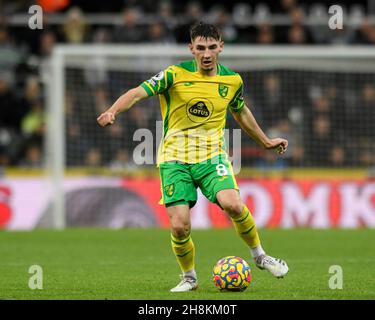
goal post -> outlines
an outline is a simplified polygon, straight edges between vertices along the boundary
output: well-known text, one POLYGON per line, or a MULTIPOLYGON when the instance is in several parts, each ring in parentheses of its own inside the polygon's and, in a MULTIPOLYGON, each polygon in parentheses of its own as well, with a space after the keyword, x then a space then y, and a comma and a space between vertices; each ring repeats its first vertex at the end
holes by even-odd
POLYGON ((57 50, 53 53, 50 63, 49 70, 50 74, 44 74, 42 78, 44 79, 46 90, 47 112, 47 121, 45 149, 47 168, 50 177, 51 203, 52 226, 56 229, 65 229, 65 208, 64 193, 65 159, 66 158, 65 149, 66 144, 65 137, 65 99, 64 95, 65 89, 65 69, 64 65, 65 57, 63 51, 57 50))
MULTIPOLYGON (((374 150, 372 124, 372 118, 362 117, 355 108, 359 108, 364 100, 371 99, 375 92, 375 48, 361 46, 272 46, 226 45, 220 57, 220 63, 240 73, 244 81, 245 100, 255 111, 263 128, 271 134, 284 133, 291 138, 291 147, 297 159, 288 159, 288 167, 332 167, 367 168, 375 164, 373 156, 369 154, 374 150), (309 134, 315 130, 322 130, 321 143, 327 143, 323 133, 328 129, 333 136, 341 135, 333 145, 324 146, 324 151, 314 142, 315 136, 309 134), (309 139, 310 150, 301 151, 305 155, 298 157, 298 148, 303 146, 303 139, 309 139), (362 160, 349 153, 352 146, 362 160), (345 144, 344 156, 340 155, 340 144, 345 144), (339 107, 343 108, 344 116, 337 117, 339 107), (337 164, 329 162, 330 157, 336 157, 337 164), (290 122, 289 127, 282 122, 285 118, 290 122), (358 125, 357 121, 364 121, 363 126, 358 125), (337 148, 337 153, 333 154, 332 148, 337 148), (346 124, 339 124, 342 119, 346 124), (326 122, 328 116, 330 123, 326 122)), ((132 152, 136 146, 129 136, 138 128, 146 128, 151 124, 153 133, 161 119, 155 98, 149 102, 142 102, 139 111, 132 111, 128 120, 121 120, 119 125, 100 133, 94 118, 107 107, 123 92, 178 61, 193 59, 186 45, 173 46, 144 44, 136 45, 90 45, 58 45, 54 48, 45 80, 48 116, 46 139, 46 153, 53 197, 49 213, 54 228, 61 229, 66 226, 64 183, 67 168, 119 166, 122 160, 125 167, 130 170, 138 170, 124 163, 132 163, 132 152), (111 146, 106 145, 106 141, 111 141, 111 146)), ((253 145, 242 147, 246 159, 245 166, 263 168, 275 159, 262 160, 253 145)))

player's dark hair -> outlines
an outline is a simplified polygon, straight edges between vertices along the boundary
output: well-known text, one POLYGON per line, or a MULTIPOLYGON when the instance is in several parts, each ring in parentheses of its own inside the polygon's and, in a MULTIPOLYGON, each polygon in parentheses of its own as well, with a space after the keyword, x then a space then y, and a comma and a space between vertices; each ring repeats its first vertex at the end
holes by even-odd
POLYGON ((221 40, 221 34, 219 29, 215 26, 214 25, 201 22, 197 22, 197 23, 193 25, 190 29, 190 37, 192 42, 198 37, 208 38, 212 38, 219 41, 221 40))

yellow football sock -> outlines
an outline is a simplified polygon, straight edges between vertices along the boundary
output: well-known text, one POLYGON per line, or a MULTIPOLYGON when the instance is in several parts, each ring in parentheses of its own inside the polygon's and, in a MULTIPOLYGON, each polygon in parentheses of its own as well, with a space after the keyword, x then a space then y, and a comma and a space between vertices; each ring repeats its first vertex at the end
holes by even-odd
POLYGON ((235 219, 232 218, 233 223, 237 232, 240 236, 247 244, 250 248, 254 248, 258 246, 260 243, 260 241, 255 222, 249 210, 245 205, 242 211, 241 216, 235 219))
POLYGON ((172 249, 176 257, 178 263, 182 271, 185 272, 193 270, 195 266, 194 262, 195 258, 195 247, 190 235, 184 238, 177 238, 171 234, 171 239, 172 249))

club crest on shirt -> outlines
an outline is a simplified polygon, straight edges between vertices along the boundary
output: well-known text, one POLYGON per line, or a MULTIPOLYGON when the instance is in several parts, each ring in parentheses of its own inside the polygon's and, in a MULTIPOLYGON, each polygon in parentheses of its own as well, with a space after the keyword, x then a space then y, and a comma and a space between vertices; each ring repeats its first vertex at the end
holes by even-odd
POLYGON ((229 88, 227 88, 229 87, 222 84, 219 84, 218 89, 218 91, 221 97, 223 97, 223 98, 227 96, 229 88))
POLYGON ((174 191, 174 183, 167 185, 164 187, 165 193, 168 197, 169 195, 169 197, 173 195, 174 191))

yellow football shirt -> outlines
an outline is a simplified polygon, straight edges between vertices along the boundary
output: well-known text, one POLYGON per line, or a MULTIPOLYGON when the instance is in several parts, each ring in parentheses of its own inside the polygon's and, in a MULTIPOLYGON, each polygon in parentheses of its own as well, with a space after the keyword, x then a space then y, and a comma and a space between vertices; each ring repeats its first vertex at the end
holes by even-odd
POLYGON ((218 64, 218 71, 216 76, 206 76, 198 72, 195 60, 190 60, 171 66, 141 84, 149 96, 159 95, 160 104, 163 123, 163 137, 159 146, 158 157, 158 164, 168 161, 179 161, 185 163, 196 163, 208 160, 218 155, 226 155, 224 136, 226 117, 228 107, 235 112, 240 112, 244 106, 243 93, 243 82, 239 74, 222 65, 218 64))

